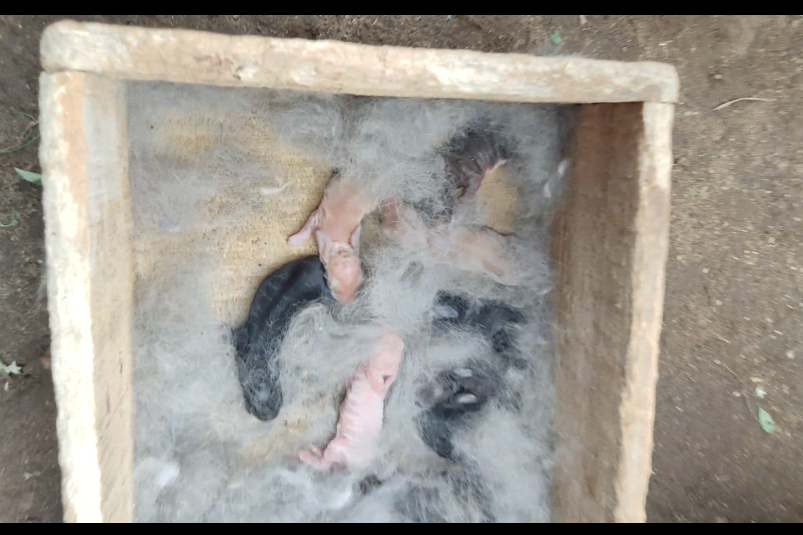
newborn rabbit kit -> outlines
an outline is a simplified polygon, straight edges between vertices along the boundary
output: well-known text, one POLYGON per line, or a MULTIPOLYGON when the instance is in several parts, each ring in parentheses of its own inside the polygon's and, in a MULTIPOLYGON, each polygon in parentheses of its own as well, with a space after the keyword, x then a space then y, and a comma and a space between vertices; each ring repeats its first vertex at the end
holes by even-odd
POLYGON ((673 69, 662 65, 393 48, 65 23, 52 26, 43 36, 42 117, 49 290, 66 520, 119 521, 641 521, 647 488, 667 229, 671 116, 677 85, 673 69))

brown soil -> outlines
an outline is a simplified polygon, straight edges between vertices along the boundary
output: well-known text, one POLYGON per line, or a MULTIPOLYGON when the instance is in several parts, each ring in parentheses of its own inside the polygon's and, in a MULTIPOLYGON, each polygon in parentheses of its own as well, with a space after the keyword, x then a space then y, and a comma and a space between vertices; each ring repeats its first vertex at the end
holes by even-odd
MULTIPOLYGON (((650 521, 687 522, 803 521, 803 221, 803 16, 744 17, 718 16, 696 17, 553 16, 501 17, 469 16, 220 16, 121 16, 72 18, 156 27, 191 28, 225 33, 343 40, 363 43, 541 54, 576 54, 601 59, 665 61, 678 66, 682 87, 676 115, 672 229, 655 437, 654 473, 647 508, 650 521), (754 418, 759 406, 770 413, 781 430, 772 436, 764 432, 754 418), (772 102, 741 102, 714 112, 713 107, 737 97, 762 97, 772 102), (757 379, 763 381, 766 398, 756 396, 757 379), (557 30, 561 41, 549 38, 557 30)), ((42 282, 44 254, 41 189, 19 179, 13 167, 38 171, 36 142, 0 157, 0 223, 19 222, 0 231, 0 360, 24 365, 25 375, 8 383, 0 378, 0 522, 56 522, 61 520, 60 489, 52 382, 40 359, 50 346, 42 282)), ((0 16, 0 150, 15 146, 37 114, 38 42, 44 27, 62 16, 0 16)))

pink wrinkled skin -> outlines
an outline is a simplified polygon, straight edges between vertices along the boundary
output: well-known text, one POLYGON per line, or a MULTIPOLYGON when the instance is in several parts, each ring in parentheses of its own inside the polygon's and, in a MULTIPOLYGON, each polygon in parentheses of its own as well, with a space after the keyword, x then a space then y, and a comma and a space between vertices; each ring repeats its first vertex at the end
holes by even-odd
POLYGON ((404 244, 407 248, 428 249, 436 256, 448 260, 462 270, 489 274, 500 283, 506 285, 517 285, 524 276, 524 271, 517 261, 513 253, 509 237, 501 235, 487 227, 461 227, 450 224, 443 224, 429 230, 414 209, 395 200, 389 200, 382 203, 381 210, 383 218, 382 228, 385 233, 404 244))
POLYGON ((385 407, 385 398, 398 373, 404 351, 404 343, 394 329, 385 328, 374 349, 370 360, 359 369, 349 385, 346 397, 340 407, 340 418, 337 423, 337 434, 324 450, 312 445, 312 453, 303 451, 297 455, 300 459, 317 470, 324 471, 336 466, 352 470, 367 467, 375 457, 381 433, 385 407))
POLYGON ((304 451, 299 453, 299 458, 305 463, 320 471, 326 471, 333 467, 340 467, 348 469, 361 469, 367 467, 375 457, 381 434, 383 422, 384 401, 389 389, 395 380, 402 360, 404 345, 402 340, 393 329, 385 328, 377 344, 369 361, 360 368, 350 383, 345 399, 341 405, 336 437, 322 450, 315 446, 311 446, 312 453, 304 451))
POLYGON ((317 243, 320 257, 325 269, 328 284, 335 298, 341 302, 348 302, 352 300, 363 279, 359 257, 361 222, 363 217, 375 209, 377 203, 375 199, 367 197, 357 182, 352 179, 335 176, 327 184, 321 204, 310 216, 301 230, 288 238, 288 245, 295 247, 301 244, 314 233, 317 243))

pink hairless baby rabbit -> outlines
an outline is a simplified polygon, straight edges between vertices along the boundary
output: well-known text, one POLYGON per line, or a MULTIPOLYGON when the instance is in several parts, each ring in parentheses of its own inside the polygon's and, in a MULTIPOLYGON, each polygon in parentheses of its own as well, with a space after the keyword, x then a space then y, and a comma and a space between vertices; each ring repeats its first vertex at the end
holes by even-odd
POLYGON ((435 257, 448 261, 461 270, 487 274, 500 283, 506 285, 518 285, 525 274, 513 251, 511 238, 500 234, 487 227, 463 227, 449 223, 442 223, 433 228, 427 228, 417 212, 412 208, 394 199, 390 199, 382 202, 381 211, 383 218, 382 228, 385 233, 404 244, 408 249, 429 250, 435 257))
POLYGON ((371 359, 360 368, 350 383, 346 396, 341 406, 336 436, 323 450, 315 446, 311 447, 312 453, 304 451, 299 453, 299 459, 318 470, 325 471, 334 466, 349 469, 360 469, 366 467, 375 457, 383 425, 384 402, 389 389, 395 380, 402 360, 404 345, 398 334, 392 328, 385 328, 372 352, 371 359))
POLYGON ((299 245, 314 233, 318 246, 320 258, 324 266, 328 285, 336 299, 341 302, 348 302, 352 300, 363 279, 359 256, 361 224, 363 217, 375 209, 377 203, 356 180, 334 175, 327 185, 320 205, 310 216, 301 230, 288 238, 288 245, 294 247, 299 245))

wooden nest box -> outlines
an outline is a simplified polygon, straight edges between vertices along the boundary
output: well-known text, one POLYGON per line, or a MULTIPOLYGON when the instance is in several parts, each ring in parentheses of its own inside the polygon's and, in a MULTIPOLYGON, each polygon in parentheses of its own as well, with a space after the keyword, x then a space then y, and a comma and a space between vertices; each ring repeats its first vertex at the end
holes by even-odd
POLYGON ((642 522, 651 471, 652 437, 670 208, 671 134, 679 81, 674 67, 656 63, 629 63, 586 59, 371 46, 338 42, 223 35, 181 30, 158 30, 63 21, 49 27, 42 38, 40 92, 43 174, 49 304, 65 521, 128 522, 133 518, 132 455, 132 336, 134 260, 126 117, 126 82, 135 79, 225 86, 292 89, 371 96, 467 99, 514 102, 579 104, 570 183, 552 228, 557 365, 556 384, 556 466, 553 479, 553 517, 555 521, 642 522))

